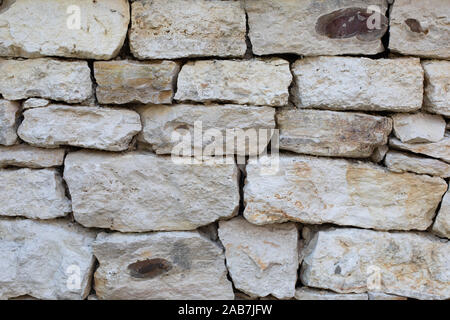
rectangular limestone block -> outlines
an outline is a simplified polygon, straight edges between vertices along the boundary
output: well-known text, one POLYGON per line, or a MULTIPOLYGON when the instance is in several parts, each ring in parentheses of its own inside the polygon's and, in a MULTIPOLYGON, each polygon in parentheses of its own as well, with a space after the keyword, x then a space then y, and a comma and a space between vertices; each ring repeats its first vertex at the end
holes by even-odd
POLYGON ((0 300, 24 296, 40 299, 59 300, 78 300, 85 299, 90 292, 92 275, 95 261, 92 251, 91 245, 95 238, 95 233, 76 224, 64 220, 50 221, 46 222, 26 219, 8 219, 2 218, 0 222, 0 265, 1 269, 0 284, 0 300))
POLYGON ((443 178, 447 178, 450 177, 450 164, 440 160, 418 156, 412 154, 395 151, 392 150, 387 153, 384 163, 390 171, 397 172, 411 172, 419 174, 426 174, 434 176, 439 176, 443 178))
POLYGON ((285 109, 277 113, 277 123, 280 130, 280 138, 279 147, 283 150, 287 150, 298 153, 322 156, 342 157, 365 158, 370 157, 376 147, 386 144, 390 133, 392 129, 392 122, 390 118, 370 115, 359 113, 341 112, 318 110, 285 109))
POLYGON ((431 143, 405 143, 396 138, 390 138, 389 143, 390 147, 396 149, 407 151, 424 155, 442 160, 450 163, 450 134, 446 133, 443 139, 437 142, 431 143))
POLYGON ((262 55, 286 53, 290 53, 307 56, 355 54, 363 54, 367 55, 376 54, 384 50, 381 40, 388 27, 388 20, 385 15, 387 8, 387 0, 329 0, 325 1, 309 0, 245 0, 245 7, 248 15, 249 35, 253 51, 257 55, 262 55))
POLYGON ((81 151, 74 153, 69 153, 65 161, 64 178, 68 185, 72 200, 74 216, 77 221, 87 227, 107 228, 124 232, 139 232, 155 230, 191 230, 213 222, 221 218, 228 218, 236 215, 239 205, 238 168, 234 163, 224 163, 220 160, 197 164, 175 162, 168 156, 157 156, 153 153, 141 152, 121 154, 81 151))
POLYGON ((424 1, 406 0, 395 0, 390 17, 390 34, 389 47, 393 52, 397 52, 406 55, 413 55, 423 57, 443 59, 450 59, 450 8, 448 0, 428 0, 424 1))
POLYGON ((255 159, 250 159, 246 168, 247 176, 244 191, 244 200, 246 204, 244 215, 250 222, 261 225, 289 221, 294 221, 309 224, 317 224, 330 223, 382 230, 426 230, 431 224, 436 210, 447 187, 447 183, 442 178, 406 173, 400 174, 390 172, 382 167, 369 163, 338 159, 319 158, 286 154, 280 154, 278 171, 271 175, 265 174, 261 169, 263 162, 255 159))
POLYGON ((240 57, 244 55, 247 49, 246 40, 246 21, 245 12, 239 1, 179 0, 136 0, 131 5, 132 10, 131 27, 129 34, 131 51, 134 56, 140 59, 171 59, 187 57, 213 56, 228 57, 240 57))
POLYGON ((20 104, 16 102, 0 99, 0 145, 4 145, 8 146, 16 144, 18 140, 17 131, 19 115, 20 108, 20 104))
POLYGON ((341 293, 363 293, 369 291, 375 291, 419 299, 450 299, 450 246, 449 242, 438 238, 426 233, 394 233, 348 228, 336 229, 332 228, 327 230, 319 231, 310 242, 306 250, 306 256, 303 262, 300 275, 303 285, 332 290, 341 293))
POLYGON ((71 211, 71 205, 70 200, 66 198, 63 182, 59 172, 53 169, 42 169, 38 170, 25 168, 23 169, 0 169, 0 216, 22 216, 34 219, 50 219, 64 216, 71 211))
POLYGON ((438 235, 450 239, 450 191, 448 191, 445 195, 442 201, 440 210, 439 211, 432 229, 433 232, 438 235))
POLYGON ((44 168, 62 166, 64 161, 65 151, 64 149, 47 149, 34 147, 26 144, 21 144, 17 145, 4 147, 0 145, 0 168, 9 166, 35 168, 44 168))
POLYGON ((18 130, 18 134, 21 139, 32 145, 49 148, 54 148, 65 145, 112 151, 122 151, 127 149, 132 139, 141 129, 141 124, 139 115, 134 111, 125 109, 101 107, 73 106, 59 105, 51 105, 44 108, 35 108, 24 111, 24 119, 18 130))
POLYGON ((295 104, 300 108, 313 108, 337 110, 357 110, 376 111, 411 112, 421 108, 423 99, 423 89, 424 73, 418 58, 381 59, 375 60, 366 58, 350 57, 313 57, 298 60, 294 63, 292 70, 294 77, 294 85, 291 92, 295 104))
POLYGON ((450 61, 440 61, 434 60, 430 61, 426 60, 421 62, 424 70, 425 78, 424 107, 425 110, 432 113, 440 114, 448 118, 450 117, 450 61))
POLYGON ((31 58, 45 56, 74 57, 84 59, 110 59, 117 55, 121 48, 126 37, 130 18, 128 0, 122 0, 38 0, 4 0, 0 7, 0 56, 19 57, 31 58))
POLYGON ((175 99, 179 101, 212 102, 220 102, 241 104, 275 106, 282 106, 287 105, 289 96, 288 89, 291 83, 292 79, 288 61, 278 58, 272 58, 270 59, 234 60, 212 60, 190 61, 183 66, 178 77, 178 87, 175 99))
POLYGON ((143 106, 136 109, 140 114, 143 125, 143 132, 138 136, 139 141, 149 144, 157 154, 176 154, 182 148, 186 155, 216 156, 237 154, 242 155, 258 155, 264 151, 272 135, 272 131, 275 127, 275 109, 270 107, 243 106, 237 105, 208 105, 210 106, 182 104, 178 105, 166 105, 162 106, 152 105, 143 106), (251 143, 246 143, 245 137, 252 138, 251 143), (196 137, 201 136, 198 142, 196 137))
POLYGON ((180 299, 187 300, 234 299, 234 295, 231 282, 227 279, 227 273, 223 251, 218 245, 195 231, 181 231, 176 232, 161 232, 142 234, 100 233, 93 245, 94 254, 99 262, 99 267, 95 273, 95 291, 99 299, 114 300, 152 300, 156 299, 165 300, 180 299))
POLYGON ((99 61, 94 63, 94 70, 95 78, 97 83, 96 94, 99 103, 106 104, 147 103, 162 104, 166 103, 171 104, 174 93, 174 88, 179 70, 179 64, 171 61, 147 62, 141 62, 128 60, 116 61, 99 61))
POLYGON ((92 96, 92 90, 91 71, 86 61, 66 61, 48 58, 37 58, 39 59, 17 60, 12 60, 0 59, 0 93, 5 99, 14 100, 19 100, 31 97, 38 97, 71 103, 78 103, 84 101, 92 96))

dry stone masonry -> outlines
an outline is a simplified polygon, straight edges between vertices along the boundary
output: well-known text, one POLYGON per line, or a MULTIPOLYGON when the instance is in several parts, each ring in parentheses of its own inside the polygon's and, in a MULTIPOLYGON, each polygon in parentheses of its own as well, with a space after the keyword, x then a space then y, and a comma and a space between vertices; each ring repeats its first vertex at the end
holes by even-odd
POLYGON ((0 8, 0 299, 272 299, 295 300, 373 300, 450 299, 450 2, 446 0, 219 0, 2 0, 0 8))

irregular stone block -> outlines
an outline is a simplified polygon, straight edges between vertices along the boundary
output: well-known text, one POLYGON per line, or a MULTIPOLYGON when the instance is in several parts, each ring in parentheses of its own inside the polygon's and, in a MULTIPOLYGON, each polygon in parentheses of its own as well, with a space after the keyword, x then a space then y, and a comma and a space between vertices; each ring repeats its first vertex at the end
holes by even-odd
POLYGON ((322 156, 365 158, 370 156, 376 147, 387 143, 389 135, 392 129, 392 122, 389 118, 368 115, 360 113, 356 113, 313 110, 283 110, 277 114, 277 123, 280 130, 280 140, 279 145, 280 149, 292 151, 298 153, 322 156))
POLYGON ((393 127, 395 136, 405 143, 418 143, 437 142, 443 139, 446 128, 446 123, 442 116, 423 113, 407 114, 396 114, 392 116, 393 122, 393 127))
POLYGON ((0 219, 0 266, 2 271, 0 278, 0 299, 5 299, 23 296, 29 296, 40 299, 63 300, 71 299, 78 300, 86 298, 90 291, 92 274, 95 260, 92 252, 91 245, 96 236, 94 232, 83 228, 74 223, 62 220, 44 222, 25 219, 0 219))
POLYGON ((120 61, 102 61, 94 63, 94 71, 97 84, 96 95, 100 104, 122 104, 135 102, 140 103, 153 103, 157 104, 172 103, 172 99, 174 94, 174 87, 179 69, 179 64, 171 61, 147 62, 140 62, 128 60, 120 61))
POLYGON ((33 108, 44 107, 50 104, 50 101, 46 99, 38 98, 30 98, 23 102, 22 107, 24 110, 27 109, 33 108))
POLYGON ((376 163, 380 163, 385 157, 388 151, 389 151, 389 147, 386 145, 382 145, 375 148, 375 149, 370 158, 370 160, 376 163))
POLYGON ((195 164, 183 164, 172 161, 170 157, 157 156, 151 153, 135 152, 120 154, 82 151, 67 154, 64 175, 72 198, 74 217, 78 222, 87 227, 107 228, 124 232, 140 232, 154 230, 192 230, 220 219, 234 216, 237 212, 239 204, 238 169, 234 163, 228 164, 213 160, 209 163, 195 164))
POLYGON ((34 219, 50 219, 64 216, 71 211, 71 207, 70 200, 66 199, 62 178, 56 170, 52 169, 48 169, 34 170, 30 169, 4 170, 0 170, 0 216, 22 216, 34 219))
POLYGON ((64 149, 48 149, 38 148, 24 144, 5 147, 0 147, 0 167, 12 166, 34 168, 45 168, 58 166, 62 166, 64 161, 65 151, 64 149))
POLYGON ((65 61, 46 58, 38 58, 40 59, 18 60, 10 60, 0 59, 0 93, 5 98, 11 100, 19 100, 31 97, 39 97, 71 103, 78 103, 91 97, 92 93, 92 83, 90 73, 90 69, 86 61, 65 61))
POLYGON ((424 110, 429 112, 443 115, 450 118, 450 90, 449 86, 450 80, 450 61, 423 61, 422 64, 424 70, 425 78, 424 110))
POLYGON ((295 300, 368 300, 368 295, 365 293, 348 294, 336 293, 331 291, 314 289, 315 288, 301 287, 296 290, 295 295, 295 300))
POLYGON ((390 35, 389 46, 390 50, 406 55, 415 55, 423 57, 446 59, 450 59, 450 7, 447 0, 429 0, 425 1, 395 0, 390 17, 390 35))
POLYGON ((445 237, 450 239, 450 192, 447 192, 442 201, 440 210, 437 216, 434 224, 432 230, 434 233, 440 236, 445 237))
POLYGON ((304 285, 327 289, 342 293, 361 293, 374 290, 385 293, 420 299, 448 299, 450 295, 450 246, 448 242, 425 233, 393 233, 348 228, 319 231, 306 249, 307 253, 301 268, 301 280, 304 285))
POLYGON ((426 174, 434 176, 439 176, 443 178, 447 178, 450 177, 450 164, 439 160, 428 158, 421 157, 410 154, 405 153, 396 151, 389 151, 386 155, 385 164, 390 171, 397 172, 411 172, 419 174, 426 174))
POLYGON ((33 58, 43 56, 50 56, 73 57, 85 59, 110 59, 117 55, 125 40, 130 18, 128 1, 124 0, 42 0, 38 1, 32 0, 5 0, 0 10, 0 56, 33 58))
POLYGON ((294 85, 291 91, 295 104, 300 108, 313 108, 337 110, 355 110, 378 111, 409 112, 421 109, 423 98, 423 71, 419 59, 413 58, 382 59, 374 60, 366 58, 350 57, 313 57, 297 60, 294 64, 292 70, 294 77, 294 85))
POLYGON ((245 5, 248 16, 249 34, 252 45, 253 52, 258 55, 262 55, 282 53, 291 53, 308 56, 325 55, 360 54, 376 54, 384 50, 381 40, 388 27, 388 20, 385 15, 387 7, 386 0, 339 0, 325 1, 303 0, 246 0, 245 5), (372 11, 374 5, 379 12, 372 11))
POLYGON ((148 144, 158 154, 171 154, 186 140, 186 148, 191 156, 200 154, 205 156, 232 154, 249 155, 257 155, 264 151, 272 134, 271 130, 275 128, 275 109, 270 107, 241 106, 237 105, 215 105, 207 106, 182 104, 166 106, 149 105, 135 109, 140 113, 143 126, 143 130, 138 139, 148 144), (252 138, 253 143, 246 143, 245 134, 252 138), (196 142, 195 137, 201 134, 201 141, 196 142), (175 132, 179 134, 179 139, 174 139, 175 132))
POLYGON ((235 288, 253 297, 264 297, 270 294, 279 299, 294 297, 297 278, 298 260, 298 231, 296 226, 292 223, 268 226, 257 226, 251 224, 240 216, 231 220, 219 222, 219 237, 225 249, 227 266, 235 288))
POLYGON ((276 106, 282 106, 287 105, 289 96, 288 88, 291 84, 292 78, 289 67, 289 62, 285 60, 277 58, 270 59, 236 60, 210 60, 194 61, 186 63, 182 68, 178 78, 178 87, 175 99, 181 101, 209 102, 213 101, 242 104, 276 106))
POLYGON ((391 147, 396 149, 409 151, 411 152, 425 155, 443 160, 450 163, 450 134, 446 133, 443 139, 438 142, 432 143, 420 143, 416 144, 404 143, 399 140, 395 138, 390 138, 389 143, 391 147))
POLYGON ((13 145, 17 143, 18 137, 16 131, 17 130, 20 106, 18 103, 11 101, 0 99, 0 145, 13 145))
POLYGON ((132 22, 129 36, 131 52, 136 57, 140 59, 172 59, 185 57, 216 56, 230 57, 231 56, 240 57, 244 55, 247 48, 245 39, 246 35, 246 21, 245 12, 239 1, 176 0, 169 1, 161 0, 141 0, 132 2, 132 22))
POLYGON ((43 147, 54 148, 63 145, 67 145, 112 151, 122 151, 127 149, 132 139, 141 129, 141 124, 139 115, 132 110, 97 107, 77 106, 51 105, 45 108, 37 108, 24 111, 24 119, 18 130, 20 138, 33 145, 43 147))
POLYGON ((234 295, 231 283, 227 278, 227 271, 225 265, 223 251, 217 244, 202 236, 197 231, 186 231, 182 232, 161 232, 146 234, 137 234, 103 233, 99 235, 94 243, 94 253, 98 260, 100 265, 95 274, 95 290, 99 299, 132 299, 136 300, 157 299, 233 299, 234 295))
POLYGON ((407 173, 397 174, 370 163, 350 161, 341 159, 332 159, 280 154, 278 172, 272 175, 267 175, 261 172, 261 164, 255 159, 250 159, 246 168, 247 176, 244 191, 244 200, 246 204, 244 215, 250 222, 257 224, 266 224, 293 221, 309 224, 331 223, 383 230, 408 230, 412 229, 425 230, 431 225, 437 207, 447 188, 446 182, 441 178, 418 175, 407 173))

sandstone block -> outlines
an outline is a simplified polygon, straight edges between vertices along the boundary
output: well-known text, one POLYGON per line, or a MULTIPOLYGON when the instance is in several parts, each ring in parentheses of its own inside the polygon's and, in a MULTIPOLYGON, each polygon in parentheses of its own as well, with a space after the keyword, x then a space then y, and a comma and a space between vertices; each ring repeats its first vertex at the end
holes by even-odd
POLYGON ((450 134, 446 133, 443 139, 438 142, 432 143, 420 143, 414 144, 408 143, 404 143, 394 137, 389 140, 389 145, 393 148, 401 150, 409 151, 415 153, 421 154, 446 161, 446 162, 450 162, 450 134))
POLYGON ((386 156, 385 160, 385 164, 390 171, 397 172, 411 172, 419 174, 426 174, 434 176, 439 176, 443 178, 447 178, 450 177, 450 164, 439 160, 417 156, 414 155, 396 151, 389 151, 386 156))
POLYGON ((65 151, 64 149, 48 149, 38 148, 24 144, 19 144, 19 145, 4 147, 0 147, 0 167, 12 166, 34 168, 45 168, 58 166, 62 166, 64 161, 65 151))
POLYGON ((439 211, 434 224, 433 227, 432 231, 436 234, 440 236, 445 237, 450 239, 450 192, 447 192, 442 201, 440 211, 439 211))
POLYGON ((18 139, 17 132, 16 133, 18 123, 17 123, 19 116, 20 105, 16 102, 0 99, 0 145, 7 145, 7 146, 16 144, 18 139))
POLYGON ((407 114, 403 113, 392 115, 394 132, 395 136, 405 143, 418 143, 437 142, 443 139, 446 128, 446 123, 442 116, 423 113, 407 114))
POLYGON ((440 114, 446 117, 450 117, 450 89, 449 85, 450 81, 450 61, 423 61, 422 64, 425 76, 425 85, 424 108, 427 111, 433 113, 440 114))

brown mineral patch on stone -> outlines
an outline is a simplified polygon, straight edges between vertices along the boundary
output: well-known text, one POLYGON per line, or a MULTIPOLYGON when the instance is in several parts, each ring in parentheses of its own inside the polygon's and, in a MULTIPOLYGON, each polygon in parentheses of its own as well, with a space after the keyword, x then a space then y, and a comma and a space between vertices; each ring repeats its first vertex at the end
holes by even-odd
POLYGON ((415 19, 406 19, 405 22, 408 26, 411 31, 417 33, 421 33, 428 34, 428 30, 424 30, 421 25, 419 21, 415 19))
POLYGON ((128 268, 130 271, 130 275, 135 278, 153 278, 163 274, 169 271, 172 267, 171 263, 166 260, 158 258, 149 259, 142 261, 138 261, 129 265, 128 268))

